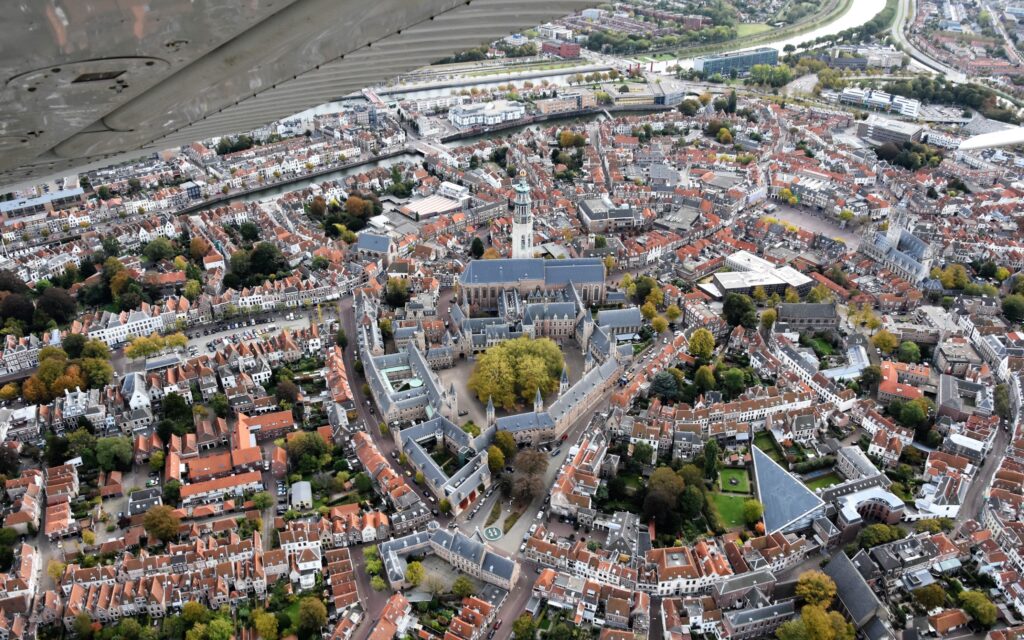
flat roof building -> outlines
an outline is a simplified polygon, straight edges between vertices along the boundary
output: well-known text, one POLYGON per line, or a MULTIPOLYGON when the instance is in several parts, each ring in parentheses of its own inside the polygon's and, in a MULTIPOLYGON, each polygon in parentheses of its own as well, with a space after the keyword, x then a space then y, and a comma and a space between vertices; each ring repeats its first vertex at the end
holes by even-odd
POLYGON ((734 70, 740 75, 749 73, 751 67, 758 64, 776 65, 778 61, 778 50, 770 47, 762 47, 753 50, 699 57, 694 59, 694 69, 706 77, 717 73, 722 74, 728 74, 734 70))

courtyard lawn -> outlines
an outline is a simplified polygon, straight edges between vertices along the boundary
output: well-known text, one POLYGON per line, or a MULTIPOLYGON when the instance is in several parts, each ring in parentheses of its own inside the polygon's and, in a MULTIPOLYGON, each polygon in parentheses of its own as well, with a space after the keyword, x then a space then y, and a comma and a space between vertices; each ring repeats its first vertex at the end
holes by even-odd
POLYGON ((824 488, 840 483, 842 480, 834 471, 806 482, 805 483, 807 487, 813 490, 824 488))
POLYGON ((725 468, 720 471, 720 488, 725 492, 750 494, 750 483, 749 476, 746 469, 725 468), (735 483, 731 482, 735 479, 735 483))
POLYGON ((833 347, 826 341, 820 338, 812 338, 810 341, 812 349, 813 349, 819 358, 833 355, 834 351, 833 347))
POLYGON ((773 460, 778 463, 782 463, 782 459, 775 445, 772 436, 766 431, 757 434, 754 439, 754 444, 765 453, 773 460))
POLYGON ((736 496, 728 495, 716 492, 711 494, 710 498, 714 501, 722 521, 729 528, 745 526, 745 522, 743 518, 743 503, 750 498, 743 496, 736 496))
POLYGON ((770 25, 762 23, 743 23, 736 25, 737 33, 737 38, 742 38, 747 37, 768 31, 772 28, 770 25))

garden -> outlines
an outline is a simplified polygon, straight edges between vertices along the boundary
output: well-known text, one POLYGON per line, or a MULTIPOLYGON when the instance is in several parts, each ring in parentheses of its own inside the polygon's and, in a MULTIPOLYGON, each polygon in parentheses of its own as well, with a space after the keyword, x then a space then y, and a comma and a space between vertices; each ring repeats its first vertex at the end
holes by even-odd
POLYGON ((723 492, 749 494, 750 492, 750 480, 748 472, 745 468, 725 468, 721 470, 719 481, 720 488, 723 492))

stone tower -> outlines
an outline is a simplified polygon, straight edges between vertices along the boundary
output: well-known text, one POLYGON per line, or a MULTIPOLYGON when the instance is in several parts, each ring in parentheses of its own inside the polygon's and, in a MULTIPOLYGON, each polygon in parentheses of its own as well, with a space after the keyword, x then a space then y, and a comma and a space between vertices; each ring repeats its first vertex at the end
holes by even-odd
POLYGON ((534 402, 534 413, 542 413, 544 409, 544 404, 542 395, 539 386, 536 391, 534 402))
POLYGON ((488 403, 486 409, 486 423, 488 428, 495 425, 496 420, 495 415, 495 406, 494 408, 493 398, 489 396, 488 403))
POLYGON ((533 219, 531 209, 531 203, 530 188, 526 180, 525 171, 520 171, 518 183, 513 187, 515 192, 511 242, 512 246, 511 258, 532 258, 534 253, 533 240, 533 219))

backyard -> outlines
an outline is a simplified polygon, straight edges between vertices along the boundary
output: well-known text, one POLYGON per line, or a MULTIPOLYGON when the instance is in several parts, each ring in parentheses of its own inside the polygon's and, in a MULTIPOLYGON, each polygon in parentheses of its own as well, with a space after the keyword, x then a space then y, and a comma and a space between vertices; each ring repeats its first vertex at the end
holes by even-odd
POLYGON ((774 440, 768 432, 764 431, 757 434, 754 439, 754 444, 765 453, 773 460, 778 463, 782 463, 782 458, 775 445, 774 440))
POLYGON ((726 468, 721 470, 720 475, 720 489, 724 492, 750 494, 750 482, 748 473, 745 468, 726 468))

